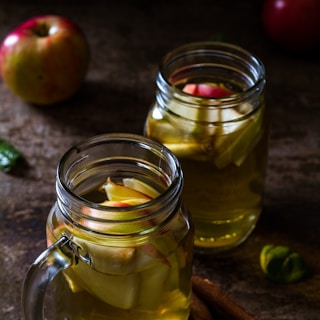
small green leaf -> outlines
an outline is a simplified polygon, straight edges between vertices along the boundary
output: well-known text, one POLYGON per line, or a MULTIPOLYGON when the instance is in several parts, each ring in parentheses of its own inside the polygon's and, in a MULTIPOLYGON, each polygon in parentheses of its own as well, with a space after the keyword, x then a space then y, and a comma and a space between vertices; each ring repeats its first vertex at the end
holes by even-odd
POLYGON ((2 139, 0 139, 0 170, 7 172, 11 171, 15 166, 17 162, 21 157, 22 159, 22 154, 10 143, 9 142, 2 139))
POLYGON ((277 283, 291 283, 299 281, 303 278, 308 274, 308 270, 306 265, 302 257, 297 253, 293 251, 288 247, 284 246, 267 245, 262 248, 260 255, 260 264, 263 271, 269 279, 277 283))

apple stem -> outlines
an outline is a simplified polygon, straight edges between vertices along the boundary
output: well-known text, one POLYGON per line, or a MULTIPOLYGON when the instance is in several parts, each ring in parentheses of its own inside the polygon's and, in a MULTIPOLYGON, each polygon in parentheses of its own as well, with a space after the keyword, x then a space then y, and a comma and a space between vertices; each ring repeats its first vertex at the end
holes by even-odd
POLYGON ((49 27, 47 23, 41 23, 37 25, 33 30, 33 32, 37 35, 41 37, 46 37, 48 36, 50 27, 49 27))

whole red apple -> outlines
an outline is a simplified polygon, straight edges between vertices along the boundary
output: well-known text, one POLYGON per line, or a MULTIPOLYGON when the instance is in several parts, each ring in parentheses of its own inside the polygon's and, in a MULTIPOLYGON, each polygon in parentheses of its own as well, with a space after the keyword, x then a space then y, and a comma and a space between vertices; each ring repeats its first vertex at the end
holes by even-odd
POLYGON ((274 42, 282 46, 297 52, 307 52, 320 47, 320 0, 265 0, 262 13, 263 22, 263 26, 266 33, 274 42))
POLYGON ((83 82, 87 73, 90 57, 90 50, 88 42, 85 35, 77 24, 66 18, 52 15, 45 15, 32 18, 24 22, 6 36, 1 45, 0 50, 0 73, 7 86, 18 96, 27 102, 42 105, 52 105, 67 99, 74 95, 78 90, 83 82))

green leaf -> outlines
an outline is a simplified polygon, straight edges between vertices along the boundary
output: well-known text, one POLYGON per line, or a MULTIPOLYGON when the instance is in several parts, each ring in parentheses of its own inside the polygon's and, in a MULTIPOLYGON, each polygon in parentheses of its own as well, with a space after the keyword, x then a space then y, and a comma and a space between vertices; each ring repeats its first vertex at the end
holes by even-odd
POLYGON ((17 161, 21 158, 22 158, 22 154, 10 143, 9 142, 2 139, 0 139, 0 170, 6 172, 8 172, 12 170, 16 165, 17 161))
POLYGON ((306 265, 302 257, 297 253, 292 250, 286 246, 267 245, 262 248, 260 255, 260 264, 263 271, 269 279, 277 283, 291 283, 299 281, 303 278, 308 274, 308 270, 306 265))

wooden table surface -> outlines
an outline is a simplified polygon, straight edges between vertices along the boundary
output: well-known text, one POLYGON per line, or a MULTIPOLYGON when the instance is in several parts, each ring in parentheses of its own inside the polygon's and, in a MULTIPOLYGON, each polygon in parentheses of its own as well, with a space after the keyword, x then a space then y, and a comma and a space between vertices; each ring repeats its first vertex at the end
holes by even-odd
POLYGON ((272 115, 272 126, 265 203, 263 212, 256 229, 244 244, 232 251, 218 256, 195 256, 195 273, 214 281, 219 287, 260 319, 284 319, 293 320, 320 319, 320 151, 320 103, 320 72, 319 53, 301 55, 280 49, 267 39, 261 25, 261 1, 248 0, 220 1, 121 1, 31 1, 3 0, 0 4, 0 38, 3 39, 6 34, 23 21, 33 16, 50 13, 66 16, 79 24, 87 35, 91 49, 91 64, 85 83, 79 92, 70 100, 53 107, 38 107, 28 104, 12 94, 0 79, 0 137, 13 143, 24 155, 28 165, 14 174, 0 173, 0 289, 0 319, 7 320, 22 319, 20 302, 22 282, 28 267, 45 247, 45 223, 48 212, 55 200, 55 172, 58 161, 68 148, 85 138, 98 134, 110 132, 123 132, 142 133, 143 124, 155 93, 155 78, 160 60, 165 53, 177 46, 188 42, 212 39, 217 33, 223 33, 226 41, 239 45, 259 56, 265 65, 267 74, 267 102, 272 115), (298 283, 287 285, 274 284, 263 276, 259 263, 259 253, 263 246, 270 243, 289 246, 302 255, 312 272, 310 277, 298 283))

